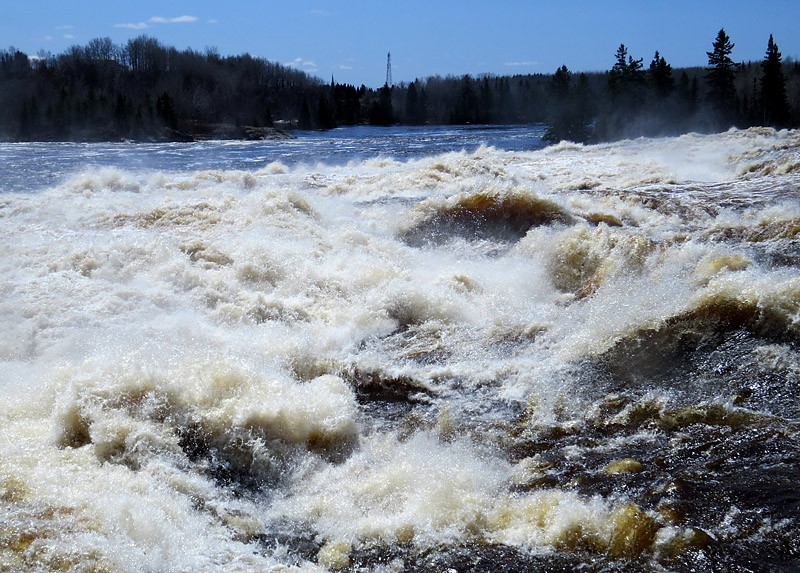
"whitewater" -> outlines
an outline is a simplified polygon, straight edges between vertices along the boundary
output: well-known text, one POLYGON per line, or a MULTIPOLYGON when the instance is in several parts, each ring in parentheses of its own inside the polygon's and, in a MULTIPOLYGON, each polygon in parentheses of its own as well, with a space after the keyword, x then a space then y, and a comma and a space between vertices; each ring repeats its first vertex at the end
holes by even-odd
POLYGON ((534 127, 500 130, 425 128, 374 130, 356 128, 282 142, 170 144, 0 144, 0 570, 25 571, 794 571, 800 567, 800 132, 753 129, 582 146, 566 142, 543 148, 534 127))

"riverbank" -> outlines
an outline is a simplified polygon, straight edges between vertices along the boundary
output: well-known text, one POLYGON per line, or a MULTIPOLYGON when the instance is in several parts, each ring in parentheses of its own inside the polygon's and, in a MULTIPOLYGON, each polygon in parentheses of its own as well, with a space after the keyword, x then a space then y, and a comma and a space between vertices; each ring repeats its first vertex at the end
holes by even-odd
POLYGON ((178 124, 177 129, 166 127, 135 132, 125 137, 112 127, 97 129, 70 130, 44 129, 35 132, 24 138, 11 137, 7 134, 0 134, 0 140, 4 143, 33 142, 109 143, 113 142, 130 141, 154 143, 207 141, 214 140, 229 140, 248 141, 293 139, 297 137, 285 130, 272 127, 256 126, 243 126, 227 123, 209 123, 197 121, 185 121, 178 124))

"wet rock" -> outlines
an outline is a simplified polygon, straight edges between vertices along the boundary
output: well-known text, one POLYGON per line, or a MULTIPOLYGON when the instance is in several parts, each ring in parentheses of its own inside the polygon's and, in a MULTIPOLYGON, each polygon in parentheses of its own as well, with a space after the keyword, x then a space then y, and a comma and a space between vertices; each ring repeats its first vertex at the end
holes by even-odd
POLYGON ((607 474, 612 475, 626 473, 637 473, 643 470, 642 464, 637 460, 630 458, 626 458, 613 461, 606 465, 603 471, 607 474))

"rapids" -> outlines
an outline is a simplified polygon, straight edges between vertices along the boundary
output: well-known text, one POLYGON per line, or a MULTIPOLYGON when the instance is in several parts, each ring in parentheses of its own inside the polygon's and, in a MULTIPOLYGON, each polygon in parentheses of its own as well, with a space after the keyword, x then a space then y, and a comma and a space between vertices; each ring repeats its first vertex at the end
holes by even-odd
POLYGON ((532 133, 518 127, 481 146, 485 132, 373 131, 362 148, 356 136, 261 144, 5 144, 0 206, 0 570, 194 571, 571 571, 792 571, 800 568, 800 132, 759 129, 585 146, 563 143, 542 149, 532 133))

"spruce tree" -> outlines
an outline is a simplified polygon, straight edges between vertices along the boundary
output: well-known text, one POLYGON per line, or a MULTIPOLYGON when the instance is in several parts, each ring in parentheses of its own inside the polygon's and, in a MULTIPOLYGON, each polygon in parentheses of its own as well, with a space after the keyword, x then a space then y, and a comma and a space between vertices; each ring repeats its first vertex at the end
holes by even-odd
POLYGON ((634 59, 629 55, 625 45, 621 43, 615 55, 615 63, 608 73, 607 86, 607 96, 603 111, 598 120, 597 130, 599 139, 616 139, 621 137, 642 135, 640 121, 645 99, 645 93, 646 78, 642 66, 642 59, 634 59))
POLYGON ((647 82, 647 99, 645 107, 646 112, 642 126, 643 134, 655 136, 670 134, 678 130, 677 116, 678 106, 675 96, 675 82, 671 67, 657 50, 646 74, 647 82))
POLYGON ((697 111, 698 103, 698 99, 697 95, 698 91, 697 78, 695 77, 690 80, 688 75, 684 69, 680 74, 678 85, 676 89, 677 94, 676 103, 677 119, 679 123, 679 131, 686 131, 692 128, 694 121, 694 116, 697 111))
POLYGON ((385 83, 379 92, 378 99, 373 101, 370 111, 369 123, 372 125, 383 126, 391 126, 394 120, 394 115, 392 101, 392 88, 385 83))
POLYGON ((590 138, 589 125, 591 121, 592 112, 591 108, 592 96, 587 76, 582 73, 579 77, 577 88, 572 87, 572 74, 566 65, 562 65, 551 78, 548 88, 549 103, 548 108, 548 127, 543 138, 544 142, 555 143, 564 140, 582 143, 588 142, 590 138))
POLYGON ((548 122, 549 126, 543 137, 544 141, 552 143, 570 139, 571 112, 570 107, 570 89, 572 74, 566 65, 562 65, 555 73, 551 79, 548 87, 549 105, 548 122))
POLYGON ((642 69, 642 59, 635 60, 629 55, 625 45, 621 43, 615 55, 616 61, 609 73, 608 82, 608 86, 613 98, 625 100, 629 103, 634 101, 641 102, 641 89, 644 83, 644 77, 642 69))
POLYGON ((730 56, 734 45, 722 28, 718 33, 711 52, 707 52, 709 66, 707 75, 708 93, 708 102, 715 115, 716 127, 725 129, 735 123, 737 103, 736 96, 735 79, 736 67, 730 56))
POLYGON ((594 96, 586 73, 581 73, 578 79, 577 86, 573 95, 574 115, 575 119, 572 129, 572 136, 575 142, 588 143, 592 138, 591 123, 595 113, 594 96))
POLYGON ((761 120, 763 124, 780 128, 787 126, 789 118, 789 109, 786 92, 785 80, 782 68, 781 57, 777 44, 774 43, 772 34, 770 35, 767 52, 762 64, 763 74, 761 80, 761 105, 763 114, 761 120))
POLYGON ((406 96, 405 109, 406 123, 410 125, 421 125, 425 123, 425 113, 424 104, 417 88, 420 81, 416 80, 409 85, 406 96))
POLYGON ((656 98, 662 100, 670 95, 674 89, 675 85, 671 67, 661 55, 656 50, 654 58, 650 64, 648 77, 650 85, 655 93, 656 98))

